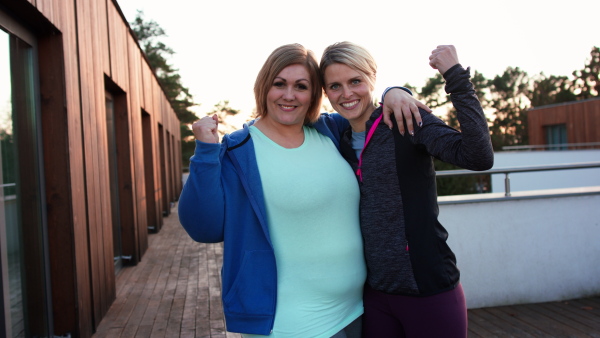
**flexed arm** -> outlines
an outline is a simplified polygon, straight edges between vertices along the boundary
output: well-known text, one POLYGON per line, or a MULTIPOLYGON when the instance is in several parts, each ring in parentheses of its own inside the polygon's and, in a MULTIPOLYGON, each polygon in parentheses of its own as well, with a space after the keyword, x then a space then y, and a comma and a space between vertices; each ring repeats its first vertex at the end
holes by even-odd
POLYGON ((475 93, 470 77, 469 69, 464 69, 459 62, 455 47, 451 45, 441 45, 434 49, 429 59, 431 67, 438 70, 443 76, 446 81, 445 91, 449 94, 456 111, 461 130, 460 132, 452 128, 434 116, 425 116, 423 128, 417 131, 415 142, 426 146, 427 151, 432 155, 446 162, 451 163, 466 169, 475 170, 486 170, 492 167, 494 156, 490 138, 488 124, 482 107, 475 93))
POLYGON ((190 160, 190 173, 181 193, 178 208, 180 222, 192 239, 199 242, 213 243, 223 241, 223 230, 225 206, 223 188, 221 184, 221 162, 220 157, 221 145, 217 134, 218 120, 216 115, 210 117, 205 117, 194 123, 192 127, 196 140, 196 149, 190 160))

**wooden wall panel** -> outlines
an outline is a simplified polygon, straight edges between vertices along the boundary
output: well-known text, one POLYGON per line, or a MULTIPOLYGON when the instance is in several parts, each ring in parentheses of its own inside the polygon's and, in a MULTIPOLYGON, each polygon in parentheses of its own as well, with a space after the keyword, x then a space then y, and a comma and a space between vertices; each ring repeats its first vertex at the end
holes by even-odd
POLYGON ((147 194, 145 188, 144 153, 141 113, 141 106, 143 97, 142 92, 142 62, 141 52, 134 38, 130 34, 127 38, 127 52, 129 63, 128 72, 129 84, 128 89, 129 109, 131 116, 132 145, 133 169, 135 173, 134 177, 136 206, 137 210, 138 244, 138 252, 137 254, 140 260, 148 247, 148 230, 147 207, 147 194))
MULTIPOLYGON (((138 233, 136 195, 135 170, 135 161, 132 128, 133 111, 140 109, 132 110, 127 98, 135 92, 131 90, 129 83, 129 63, 128 44, 129 28, 112 2, 108 2, 107 10, 110 52, 110 80, 126 93, 118 96, 116 101, 124 100, 123 106, 115 107, 116 129, 119 134, 118 139, 120 152, 118 152, 119 180, 120 191, 119 198, 120 207, 119 212, 121 220, 121 239, 122 255, 131 257, 130 264, 137 264, 141 257, 139 248, 138 233)), ((137 60, 142 55, 137 53, 137 60)))
POLYGON ((78 0, 77 5, 77 13, 79 33, 79 54, 80 76, 82 103, 83 131, 85 146, 84 159, 88 204, 90 254, 94 323, 96 327, 106 312, 115 295, 114 272, 112 242, 112 229, 107 155, 106 126, 104 95, 103 56, 101 36, 101 29, 106 27, 106 16, 102 17, 98 3, 103 1, 90 2, 85 0, 78 0))
POLYGON ((155 110, 153 106, 153 100, 152 93, 153 95, 152 85, 154 78, 153 74, 149 66, 146 62, 142 62, 141 68, 142 72, 142 96, 143 94, 142 108, 151 115, 155 115, 155 110))
POLYGON ((56 7, 55 1, 49 0, 34 0, 36 1, 32 2, 40 12, 44 14, 44 15, 48 20, 54 24, 55 22, 59 22, 60 21, 58 15, 60 11, 60 9, 56 7))
POLYGON ((589 100, 579 101, 537 108, 528 112, 528 126, 530 145, 542 145, 546 143, 544 127, 559 124, 565 124, 567 128, 567 137, 569 143, 583 143, 600 142, 600 99, 591 99, 589 100))
MULTIPOLYGON (((96 8, 97 21, 94 22, 96 28, 96 32, 97 36, 95 36, 96 40, 99 45, 98 53, 97 56, 101 64, 102 70, 104 74, 110 75, 110 49, 115 47, 110 45, 109 41, 107 6, 107 0, 102 0, 98 1, 93 1, 93 3, 96 8)), ((84 0, 76 0, 79 1, 86 1, 84 0)), ((89 0, 85 2, 90 2, 89 0)), ((112 8, 112 2, 111 5, 112 8)))
POLYGON ((82 337, 90 337, 93 331, 91 286, 89 262, 88 230, 85 179, 85 175, 82 169, 83 157, 83 137, 81 127, 81 117, 79 87, 79 78, 76 21, 74 2, 68 1, 60 6, 60 15, 61 21, 56 24, 62 32, 64 53, 65 81, 65 99, 68 122, 68 142, 70 162, 70 187, 73 223, 73 238, 75 270, 76 290, 72 290, 77 298, 77 326, 70 330, 82 337))
MULTIPOLYGON (((123 20, 119 12, 112 2, 110 2, 107 10, 108 20, 110 55, 110 72, 108 73, 113 82, 114 82, 122 88, 129 88, 129 74, 128 70, 129 61, 128 50, 128 45, 129 27, 123 20)), ((130 94, 130 90, 126 91, 130 94)), ((138 58, 141 56, 138 53, 138 58)))

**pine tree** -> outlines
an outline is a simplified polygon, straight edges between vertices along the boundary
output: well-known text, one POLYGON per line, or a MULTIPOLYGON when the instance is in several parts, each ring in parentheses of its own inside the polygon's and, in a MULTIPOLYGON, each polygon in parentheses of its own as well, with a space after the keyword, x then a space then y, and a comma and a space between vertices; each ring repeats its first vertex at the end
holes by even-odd
POLYGON ((158 38, 167 36, 164 30, 153 20, 145 21, 143 16, 143 12, 138 10, 135 20, 131 23, 131 27, 141 47, 145 54, 151 68, 154 71, 163 90, 180 121, 182 157, 183 167, 189 166, 189 159, 193 153, 195 144, 192 132, 189 125, 198 119, 195 113, 189 109, 196 105, 188 88, 181 83, 181 77, 176 69, 168 62, 168 58, 174 54, 174 51, 158 40, 158 38))

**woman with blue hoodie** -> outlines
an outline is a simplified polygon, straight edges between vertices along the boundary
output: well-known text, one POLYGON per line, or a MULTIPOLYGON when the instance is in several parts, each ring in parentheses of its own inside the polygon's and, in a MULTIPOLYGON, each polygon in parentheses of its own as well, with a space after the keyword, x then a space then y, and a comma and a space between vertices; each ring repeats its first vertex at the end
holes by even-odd
MULTIPOLYGON (((258 118, 219 141, 216 116, 202 118, 192 125, 197 142, 195 152, 190 161, 190 174, 179 199, 179 215, 181 223, 194 240, 208 243, 225 242, 222 272, 222 292, 224 312, 228 331, 243 333, 246 338, 264 334, 273 337, 360 337, 363 308, 362 295, 366 272, 358 215, 359 189, 351 169, 338 151, 341 132, 349 125, 339 114, 320 114, 322 87, 318 64, 312 52, 297 43, 278 47, 268 58, 259 73, 254 87, 258 118)), ((423 105, 401 90, 388 92, 389 102, 397 102, 396 111, 413 106, 405 111, 409 115, 423 105)))

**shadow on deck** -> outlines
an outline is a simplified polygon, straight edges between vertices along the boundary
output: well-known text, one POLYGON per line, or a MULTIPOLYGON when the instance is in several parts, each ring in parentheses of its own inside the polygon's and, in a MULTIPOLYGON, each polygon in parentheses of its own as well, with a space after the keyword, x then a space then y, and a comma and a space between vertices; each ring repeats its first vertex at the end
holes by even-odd
MULTIPOLYGON (((149 248, 138 266, 122 268, 117 277, 117 297, 93 337, 202 337, 239 338, 239 334, 226 332, 222 310, 219 273, 222 262, 222 244, 199 244, 190 239, 179 223, 176 206, 169 217, 164 218, 165 224, 159 233, 149 235, 149 248)), ((600 296, 590 298, 557 302, 476 309, 469 310, 469 337, 600 337, 600 296)))

